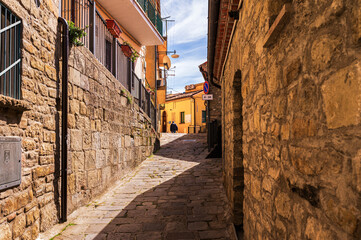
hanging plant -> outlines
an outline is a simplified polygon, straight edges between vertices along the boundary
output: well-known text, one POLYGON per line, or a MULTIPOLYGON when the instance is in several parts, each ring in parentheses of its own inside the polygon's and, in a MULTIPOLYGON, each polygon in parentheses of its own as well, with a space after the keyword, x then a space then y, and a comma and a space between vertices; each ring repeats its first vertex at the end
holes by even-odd
POLYGON ((84 43, 79 40, 88 34, 84 31, 89 27, 87 26, 82 29, 76 26, 75 26, 74 22, 70 21, 68 21, 69 29, 69 39, 71 46, 79 47, 80 46, 84 46, 84 43))
POLYGON ((111 19, 107 19, 106 21, 107 25, 107 28, 112 35, 114 36, 112 37, 119 38, 122 32, 119 26, 115 21, 116 20, 111 19))
POLYGON ((125 56, 129 58, 131 57, 133 52, 130 46, 126 44, 123 43, 121 46, 121 48, 125 56))
POLYGON ((122 45, 121 44, 121 48, 125 56, 131 59, 132 62, 135 62, 140 55, 139 54, 128 42, 124 41, 122 45))
POLYGON ((132 62, 134 62, 138 59, 139 55, 138 52, 134 51, 132 54, 131 59, 132 62))

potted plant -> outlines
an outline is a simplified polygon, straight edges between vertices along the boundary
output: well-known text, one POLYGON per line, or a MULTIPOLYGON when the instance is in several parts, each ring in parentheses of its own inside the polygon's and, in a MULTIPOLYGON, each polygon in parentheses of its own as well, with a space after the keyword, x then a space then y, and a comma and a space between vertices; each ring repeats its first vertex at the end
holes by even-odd
POLYGON ((113 36, 113 37, 118 38, 120 37, 120 35, 122 32, 119 26, 115 21, 116 20, 108 19, 106 20, 107 26, 107 28, 109 31, 113 36))
POLYGON ((128 43, 124 42, 121 46, 121 48, 125 56, 129 58, 131 57, 133 52, 131 47, 128 43))
POLYGON ((134 48, 127 42, 125 40, 121 46, 121 48, 125 56, 131 59, 132 62, 135 62, 139 56, 138 52, 134 50, 134 48))
POLYGON ((87 26, 82 29, 76 26, 75 26, 74 22, 70 21, 68 21, 69 29, 69 41, 71 46, 79 47, 80 46, 84 46, 84 43, 82 42, 81 41, 82 38, 88 34, 84 31, 89 27, 87 26))

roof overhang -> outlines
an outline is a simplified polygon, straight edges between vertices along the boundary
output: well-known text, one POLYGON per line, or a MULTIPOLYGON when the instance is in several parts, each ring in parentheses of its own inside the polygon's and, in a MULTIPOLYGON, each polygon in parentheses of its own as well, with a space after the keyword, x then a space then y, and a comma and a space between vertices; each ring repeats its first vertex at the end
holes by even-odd
POLYGON ((144 46, 162 45, 164 41, 163 37, 161 35, 157 30, 141 7, 136 0, 98 0, 97 2, 111 15, 112 15, 117 22, 130 34, 140 43, 144 46))

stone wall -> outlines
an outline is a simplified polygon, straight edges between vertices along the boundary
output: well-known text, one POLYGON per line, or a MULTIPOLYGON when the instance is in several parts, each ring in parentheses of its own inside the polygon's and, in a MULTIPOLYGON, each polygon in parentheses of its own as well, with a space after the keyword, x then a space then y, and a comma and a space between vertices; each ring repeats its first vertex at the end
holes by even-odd
POLYGON ((214 98, 214 100, 210 101, 210 113, 211 123, 213 120, 217 120, 218 124, 221 125, 222 117, 222 106, 221 89, 216 88, 214 85, 210 84, 210 87, 209 94, 213 94, 214 98))
POLYGON ((224 154, 224 175, 226 188, 234 213, 235 224, 243 224, 246 239, 361 239, 361 113, 361 0, 285 1, 279 0, 280 3, 292 2, 293 12, 273 44, 267 48, 263 47, 270 22, 274 23, 274 0, 264 1, 244 0, 222 81, 223 86, 224 154), (237 99, 235 92, 243 95, 237 99))
POLYGON ((22 101, 18 101, 2 96, 3 103, 0 109, 0 136, 18 136, 22 138, 22 184, 18 186, 0 191, 0 227, 1 239, 35 239, 40 231, 45 230, 57 221, 57 207, 55 203, 54 186, 55 181, 54 174, 54 154, 56 135, 56 123, 57 110, 56 106, 57 86, 55 64, 55 48, 57 25, 58 3, 49 0, 43 1, 41 7, 37 8, 34 1, 26 0, 19 1, 13 0, 4 0, 3 3, 22 20, 23 27, 22 46, 22 101), (27 106, 19 109, 16 105, 27 106), (30 108, 30 111, 22 111, 30 108))
MULTIPOLYGON (((61 114, 59 80, 56 60, 60 53, 56 51, 57 35, 58 0, 42 0, 39 9, 32 0, 3 0, 2 2, 12 11, 21 18, 23 23, 22 50, 22 100, 16 100, 8 97, 0 96, 0 136, 18 136, 22 138, 22 185, 0 191, 0 239, 36 239, 40 231, 45 231, 59 220, 60 164, 60 137, 59 130, 61 114)), ((68 193, 69 213, 102 192, 111 184, 140 163, 146 156, 151 154, 156 136, 146 115, 133 103, 128 103, 126 90, 123 94, 121 85, 84 47, 71 50, 70 62, 69 107, 69 150, 68 193)))
POLYGON ((142 162, 148 156, 152 154, 156 136, 155 132, 151 125, 151 121, 133 100, 129 101, 126 95, 131 96, 104 66, 100 64, 87 48, 72 49, 69 61, 69 78, 71 82, 69 92, 69 114, 70 154, 69 159, 72 170, 68 178, 69 192, 69 211, 70 211, 85 203, 103 191, 116 180, 122 178, 125 173, 129 172, 142 162))

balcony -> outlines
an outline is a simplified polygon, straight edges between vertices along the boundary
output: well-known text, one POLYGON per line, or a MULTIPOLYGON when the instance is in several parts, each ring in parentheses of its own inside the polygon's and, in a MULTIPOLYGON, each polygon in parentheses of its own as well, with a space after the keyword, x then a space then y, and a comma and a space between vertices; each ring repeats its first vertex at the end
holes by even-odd
POLYGON ((155 105, 154 96, 148 90, 141 79, 133 72, 133 65, 128 57, 125 56, 121 48, 121 44, 117 38, 113 38, 112 34, 108 30, 106 20, 101 15, 97 8, 98 5, 92 0, 63 0, 61 9, 62 17, 69 21, 73 21, 75 25, 81 28, 86 28, 87 35, 81 39, 85 47, 89 49, 99 61, 100 63, 104 65, 123 86, 127 89, 141 109, 145 112, 152 121, 154 129, 156 129, 156 117, 157 111, 155 105))
POLYGON ((154 5, 148 0, 98 0, 97 2, 111 15, 112 15, 117 22, 129 33, 138 41, 144 46, 161 45, 163 44, 164 40, 162 37, 163 31, 163 27, 161 18, 159 13, 154 5))

